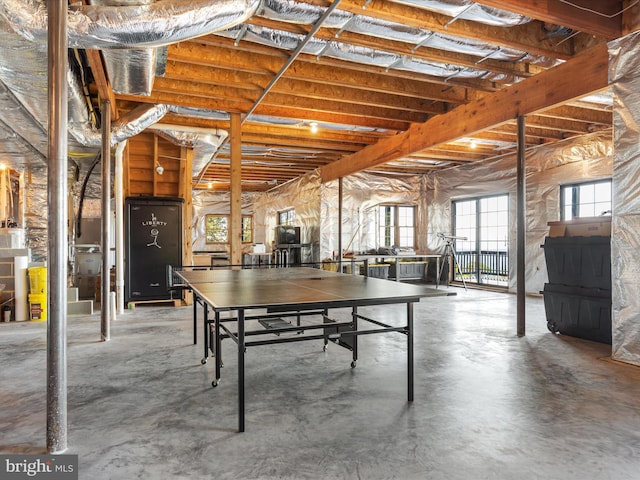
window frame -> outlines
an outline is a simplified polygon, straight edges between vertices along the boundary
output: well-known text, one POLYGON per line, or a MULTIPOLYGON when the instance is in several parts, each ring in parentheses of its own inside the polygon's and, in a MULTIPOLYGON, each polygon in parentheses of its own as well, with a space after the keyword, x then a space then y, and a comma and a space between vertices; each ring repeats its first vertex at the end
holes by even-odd
POLYGON ((380 204, 378 207, 378 220, 377 241, 379 247, 390 247, 395 246, 403 248, 416 248, 416 216, 417 210, 416 205, 406 204, 380 204), (411 209, 412 213, 412 225, 401 225, 401 209, 411 209), (407 230, 411 230, 411 245, 403 245, 403 239, 408 237, 402 233, 407 230), (391 244, 386 244, 388 240, 391 244))
MULTIPOLYGON (((230 215, 226 214, 205 214, 205 243, 208 245, 230 245, 229 237, 230 215), (226 233, 224 241, 217 241, 209 240, 209 229, 208 224, 210 218, 221 218, 225 219, 226 225, 226 233)), ((253 243, 253 215, 242 215, 242 233, 241 231, 242 244, 249 244, 253 243), (245 240, 246 233, 245 226, 245 221, 249 221, 249 240, 245 240)))
POLYGON ((277 212, 277 224, 287 226, 293 226, 295 221, 295 208, 287 208, 289 209, 282 210, 277 212))
POLYGON ((578 218, 586 218, 594 216, 600 216, 607 212, 611 214, 613 203, 613 183, 611 178, 603 179, 590 181, 565 184, 560 186, 560 217, 562 221, 567 221, 578 218), (609 208, 601 213, 592 215, 579 215, 581 205, 594 205, 595 212, 595 205, 605 203, 595 198, 593 202, 581 202, 580 197, 582 187, 598 186, 597 185, 609 184, 609 188, 610 196, 608 204, 609 208), (571 217, 567 218, 566 211, 566 207, 570 207, 571 211, 571 217), (567 205, 567 194, 571 195, 571 203, 567 205))

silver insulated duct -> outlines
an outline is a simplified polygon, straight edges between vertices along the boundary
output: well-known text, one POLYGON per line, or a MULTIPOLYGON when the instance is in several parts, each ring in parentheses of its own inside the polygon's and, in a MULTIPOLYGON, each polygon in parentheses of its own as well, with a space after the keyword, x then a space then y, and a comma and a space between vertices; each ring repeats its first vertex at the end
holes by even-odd
MULTIPOLYGON (((90 6, 78 6, 70 11, 68 24, 70 48, 109 49, 118 53, 107 61, 110 77, 118 83, 116 90, 125 93, 148 93, 158 65, 165 45, 231 28, 251 17, 260 4, 260 0, 199 0, 176 2, 161 0, 154 3, 125 0, 116 2, 102 1, 90 6)), ((0 4, 0 81, 22 107, 26 120, 35 120, 41 127, 34 130, 25 120, 24 126, 12 124, 12 105, 0 110, 0 121, 12 126, 17 136, 26 140, 41 152, 41 146, 46 144, 46 110, 41 107, 47 104, 47 66, 46 62, 47 14, 46 2, 37 0, 3 0, 0 4)), ((69 130, 73 137, 69 143, 70 156, 84 154, 83 147, 97 147, 100 143, 100 134, 91 121, 80 79, 69 70, 69 130)), ((114 124, 112 135, 115 141, 121 141, 155 123, 167 112, 169 106, 145 106, 114 124)))

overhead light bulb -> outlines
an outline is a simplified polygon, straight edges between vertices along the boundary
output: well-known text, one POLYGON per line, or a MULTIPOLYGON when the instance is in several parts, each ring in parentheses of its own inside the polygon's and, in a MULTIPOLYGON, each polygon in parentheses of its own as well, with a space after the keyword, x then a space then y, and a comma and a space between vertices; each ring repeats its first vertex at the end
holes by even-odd
POLYGON ((157 174, 159 175, 163 175, 164 169, 161 165, 157 165, 156 170, 157 174))
POLYGON ((318 129, 318 124, 315 122, 311 122, 310 125, 310 129, 311 133, 317 133, 318 129))
POLYGON ((470 148, 474 149, 477 148, 477 144, 476 140, 471 140, 470 144, 470 148))
POLYGON ((213 182, 209 182, 208 184, 208 188, 211 189, 213 188, 213 182))

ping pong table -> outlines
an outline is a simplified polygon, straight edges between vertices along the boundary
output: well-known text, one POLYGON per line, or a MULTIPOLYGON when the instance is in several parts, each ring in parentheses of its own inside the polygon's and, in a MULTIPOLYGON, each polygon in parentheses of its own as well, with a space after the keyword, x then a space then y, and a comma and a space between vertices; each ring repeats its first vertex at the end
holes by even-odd
POLYGON ((215 360, 215 377, 212 382, 213 387, 218 386, 221 378, 221 341, 230 337, 237 345, 238 379, 238 431, 245 431, 245 350, 251 346, 318 340, 323 340, 325 350, 330 342, 352 351, 351 367, 355 368, 358 357, 357 336, 393 332, 407 335, 407 391, 409 403, 414 399, 413 307, 422 297, 446 295, 450 293, 422 286, 352 275, 305 267, 256 269, 200 269, 184 267, 170 268, 170 276, 192 291, 194 296, 194 323, 198 304, 203 306, 204 344, 203 365, 211 352, 215 360), (360 306, 406 304, 406 321, 404 325, 396 326, 363 315, 358 311, 360 306), (340 308, 351 308, 350 320, 346 321, 330 317, 330 311, 340 308), (256 321, 264 328, 246 329, 247 323, 256 321), (367 323, 368 328, 362 329, 361 322, 367 323), (230 312, 222 319, 221 312, 230 312), (210 311, 214 312, 213 321, 209 315, 210 311))

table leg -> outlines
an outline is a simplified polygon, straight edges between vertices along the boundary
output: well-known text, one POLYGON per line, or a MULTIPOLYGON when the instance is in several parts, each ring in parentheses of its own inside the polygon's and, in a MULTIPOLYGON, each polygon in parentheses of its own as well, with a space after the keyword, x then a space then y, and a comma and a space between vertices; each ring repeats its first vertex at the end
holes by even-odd
POLYGON ((215 329, 214 327, 215 336, 214 340, 215 344, 215 349, 214 353, 215 359, 215 384, 217 385, 221 377, 221 368, 222 364, 221 353, 220 323, 220 312, 215 311, 215 329))
POLYGON ((197 307, 198 301, 197 303, 197 298, 194 294, 193 303, 193 328, 194 342, 193 340, 194 345, 197 344, 197 307))
POLYGON ((244 366, 245 344, 244 331, 245 327, 244 322, 244 310, 240 309, 238 312, 238 326, 237 330, 238 340, 238 398, 239 420, 239 425, 238 432, 245 432, 245 420, 244 413, 245 415, 244 380, 244 366))
POLYGON ((440 287, 439 286, 440 280, 440 258, 438 257, 436 257, 436 288, 440 287))
MULTIPOLYGON (((358 335, 352 335, 352 359, 351 368, 355 368, 358 357, 358 335)), ((357 333, 358 327, 358 321, 357 317, 358 311, 358 307, 354 306, 352 310, 352 315, 353 331, 357 333)))
POLYGON ((408 401, 412 402, 414 398, 414 358, 413 319, 413 303, 409 302, 407 305, 407 360, 408 384, 408 401))
POLYGON ((208 327, 209 323, 208 318, 208 307, 207 303, 203 300, 203 332, 204 354, 203 358, 201 361, 202 365, 206 363, 209 355, 209 342, 208 327))

